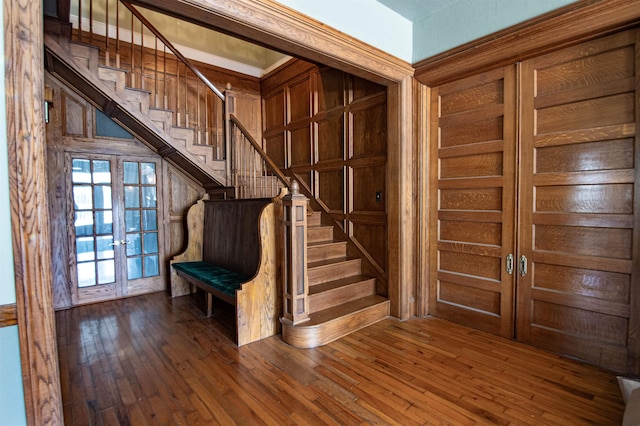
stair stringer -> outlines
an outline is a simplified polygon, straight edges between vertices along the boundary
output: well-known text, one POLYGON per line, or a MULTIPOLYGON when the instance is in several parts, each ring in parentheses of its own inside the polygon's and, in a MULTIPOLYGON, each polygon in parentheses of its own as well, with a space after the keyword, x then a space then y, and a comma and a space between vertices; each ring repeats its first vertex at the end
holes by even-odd
POLYGON ((151 149, 173 164, 182 169, 207 187, 227 186, 226 160, 213 160, 212 148, 207 146, 190 146, 194 138, 184 137, 184 128, 174 128, 171 124, 172 119, 159 121, 157 116, 153 117, 153 109, 149 107, 149 92, 124 87, 124 77, 114 77, 117 73, 102 72, 111 75, 103 80, 99 77, 98 52, 96 48, 68 42, 68 48, 61 46, 58 38, 46 33, 44 37, 45 51, 45 69, 65 83, 93 105, 134 135, 151 149), (173 131, 181 136, 175 137, 171 135, 173 131), (85 56, 84 60, 73 56, 85 56))

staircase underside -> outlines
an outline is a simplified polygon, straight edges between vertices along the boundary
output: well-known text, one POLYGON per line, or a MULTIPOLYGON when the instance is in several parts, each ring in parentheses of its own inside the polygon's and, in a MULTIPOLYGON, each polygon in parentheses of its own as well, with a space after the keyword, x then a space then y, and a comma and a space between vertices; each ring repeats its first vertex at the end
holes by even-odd
POLYGON ((44 60, 46 70, 54 76, 68 85, 93 105, 132 134, 152 150, 174 165, 183 170, 199 182, 208 190, 225 186, 226 180, 224 160, 218 161, 216 168, 209 167, 188 152, 162 130, 148 117, 136 108, 132 108, 122 96, 99 79, 98 72, 91 70, 76 60, 66 47, 61 46, 58 38, 46 33, 44 39, 45 43, 44 60))

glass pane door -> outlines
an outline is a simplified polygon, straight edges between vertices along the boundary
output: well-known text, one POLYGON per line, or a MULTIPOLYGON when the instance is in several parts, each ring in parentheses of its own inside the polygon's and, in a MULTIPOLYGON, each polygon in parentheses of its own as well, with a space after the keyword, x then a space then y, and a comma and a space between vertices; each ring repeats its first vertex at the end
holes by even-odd
POLYGON ((92 154, 67 154, 67 163, 70 169, 68 207, 70 227, 70 274, 73 285, 71 291, 73 303, 80 304, 100 301, 163 290, 165 286, 163 260, 162 201, 158 184, 161 180, 159 170, 160 161, 154 158, 126 156, 126 162, 123 156, 92 154))
POLYGON ((116 283, 115 267, 112 189, 111 164, 110 160, 74 158, 72 162, 72 192, 74 215, 74 219, 76 258, 76 272, 77 286, 81 288, 116 283))

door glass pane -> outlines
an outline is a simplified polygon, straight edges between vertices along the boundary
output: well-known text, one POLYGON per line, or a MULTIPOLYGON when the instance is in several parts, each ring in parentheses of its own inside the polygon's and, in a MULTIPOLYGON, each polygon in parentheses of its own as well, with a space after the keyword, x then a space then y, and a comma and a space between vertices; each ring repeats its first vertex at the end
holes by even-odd
POLYGON ((91 167, 90 160, 82 159, 73 159, 72 164, 72 183, 91 183, 91 167))
POLYGON ((77 261, 80 262, 94 260, 95 258, 94 244, 94 240, 93 236, 89 237, 80 237, 76 238, 76 243, 77 261))
POLYGON ((93 205, 92 198, 92 187, 87 185, 81 186, 74 186, 73 191, 74 205, 76 210, 81 210, 92 209, 93 205))
POLYGON ((136 256, 142 254, 141 238, 139 233, 135 233, 133 234, 127 234, 126 239, 127 237, 127 243, 126 248, 127 256, 136 256))
POLYGON ((94 168, 93 173, 93 184, 100 184, 104 183, 109 184, 111 183, 111 179, 110 162, 105 160, 94 160, 93 163, 94 168))
POLYGON ((91 211, 77 211, 75 214, 75 219, 74 224, 76 232, 76 236, 88 236, 93 235, 93 216, 91 211))
POLYGON ((156 210, 144 210, 143 213, 143 229, 146 231, 152 231, 157 230, 157 214, 156 210))
POLYGON ((85 263, 78 263, 77 267, 78 287, 85 287, 92 286, 96 284, 95 268, 95 262, 87 262, 85 263))
POLYGON ((114 259, 114 253, 113 238, 110 236, 101 236, 96 238, 97 246, 97 259, 114 259))
POLYGON ((140 208, 140 199, 139 195, 140 191, 138 186, 125 186, 125 208, 140 208))
POLYGON ((140 210, 126 210, 125 217, 125 224, 126 232, 140 231, 140 210))
POLYGON ((98 262, 98 284, 106 284, 115 282, 115 265, 114 260, 107 260, 98 262))
POLYGON ((144 254, 151 254, 158 253, 158 240, 157 233, 145 233, 144 236, 144 254))
POLYGON ((152 256, 144 256, 144 267, 145 277, 155 276, 159 275, 159 264, 158 255, 152 256))
POLYGON ((95 185, 94 188, 94 196, 95 200, 94 204, 96 209, 112 209, 111 186, 101 185, 95 185))
POLYGON ((113 234, 113 225, 112 210, 106 210, 104 211, 95 211, 96 229, 96 234, 113 234))
POLYGON ((127 258, 127 275, 129 280, 141 278, 142 276, 142 258, 140 257, 127 258))
POLYGON ((151 186, 149 187, 142 187, 143 203, 143 207, 146 208, 155 208, 156 206, 156 190, 155 186, 151 186))
POLYGON ((124 184, 139 184, 138 164, 137 162, 124 162, 124 184))
POLYGON ((141 183, 145 185, 156 185, 155 163, 141 163, 141 183))

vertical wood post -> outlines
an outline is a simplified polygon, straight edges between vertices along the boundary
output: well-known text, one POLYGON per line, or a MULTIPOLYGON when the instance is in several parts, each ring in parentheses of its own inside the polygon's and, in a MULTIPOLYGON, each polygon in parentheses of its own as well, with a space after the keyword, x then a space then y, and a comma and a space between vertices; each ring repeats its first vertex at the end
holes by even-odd
POLYGON ((285 196, 283 200, 284 214, 284 259, 283 312, 283 320, 295 325, 309 320, 308 295, 307 262, 307 208, 308 198, 299 193, 299 184, 294 179, 291 183, 291 193, 285 196))
POLYGON ((225 98, 223 103, 224 113, 224 145, 223 149, 225 154, 227 187, 231 186, 236 187, 235 182, 233 182, 233 156, 231 151, 232 149, 232 129, 230 119, 230 115, 235 112, 235 97, 230 83, 227 83, 224 94, 225 98))

